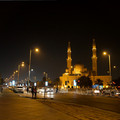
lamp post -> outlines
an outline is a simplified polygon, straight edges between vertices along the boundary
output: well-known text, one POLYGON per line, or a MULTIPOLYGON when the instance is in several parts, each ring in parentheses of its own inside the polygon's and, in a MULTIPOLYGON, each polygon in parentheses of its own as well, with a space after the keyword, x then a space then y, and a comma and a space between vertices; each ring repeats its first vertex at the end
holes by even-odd
POLYGON ((19 81, 20 71, 20 67, 24 67, 24 62, 23 62, 19 65, 18 66, 18 70, 15 71, 18 73, 18 83, 19 85, 19 81))
POLYGON ((31 59, 32 51, 39 52, 39 49, 37 48, 32 50, 30 49, 29 62, 29 66, 28 79, 28 88, 29 86, 30 79, 31 69, 31 59))
POLYGON ((112 77, 111 70, 111 58, 110 54, 106 53, 108 52, 103 52, 103 55, 108 55, 109 61, 109 72, 110 78, 110 82, 112 82, 111 75, 112 77))
POLYGON ((45 98, 45 92, 46 90, 45 88, 46 84, 45 86, 47 78, 47 74, 48 73, 44 72, 44 78, 45 76, 44 85, 44 100, 45 98))

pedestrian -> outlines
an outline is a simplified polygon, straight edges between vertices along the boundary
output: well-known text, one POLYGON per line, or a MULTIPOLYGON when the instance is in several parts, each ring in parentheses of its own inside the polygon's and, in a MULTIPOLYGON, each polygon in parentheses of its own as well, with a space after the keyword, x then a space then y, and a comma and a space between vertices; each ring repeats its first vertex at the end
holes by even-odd
POLYGON ((58 88, 56 88, 56 94, 58 92, 58 88))
POLYGON ((1 94, 3 91, 3 87, 1 87, 1 94))
POLYGON ((32 98, 33 100, 34 92, 34 87, 33 85, 31 89, 32 94, 32 98))
POLYGON ((0 85, 0 91, 2 94, 2 87, 0 85))
POLYGON ((37 96, 37 87, 35 87, 34 90, 35 96, 35 100, 37 96))
POLYGON ((27 87, 27 94, 29 91, 29 87, 27 87))

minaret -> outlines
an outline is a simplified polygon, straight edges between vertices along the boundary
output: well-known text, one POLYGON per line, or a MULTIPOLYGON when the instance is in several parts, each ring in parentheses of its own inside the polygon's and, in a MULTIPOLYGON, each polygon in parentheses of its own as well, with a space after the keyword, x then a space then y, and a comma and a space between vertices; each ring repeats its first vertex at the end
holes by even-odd
POLYGON ((67 68, 70 75, 71 73, 71 61, 72 63, 71 54, 71 49, 70 42, 68 42, 67 57, 67 68))
POLYGON ((92 61, 92 71, 94 76, 97 76, 97 56, 96 51, 97 49, 96 48, 95 39, 93 39, 92 54, 93 52, 92 61))

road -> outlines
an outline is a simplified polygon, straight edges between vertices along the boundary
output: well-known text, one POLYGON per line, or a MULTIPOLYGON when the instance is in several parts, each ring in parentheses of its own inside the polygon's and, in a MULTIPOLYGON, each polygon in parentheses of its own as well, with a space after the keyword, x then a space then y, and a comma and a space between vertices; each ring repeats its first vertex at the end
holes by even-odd
POLYGON ((77 120, 77 119, 73 117, 56 110, 43 104, 35 99, 28 98, 24 98, 19 96, 11 91, 7 89, 4 89, 2 95, 0 92, 0 120, 64 120, 62 119, 71 120, 77 120))
MULTIPOLYGON (((120 104, 119 106, 120 100, 117 98, 102 97, 96 96, 83 96, 75 94, 53 94, 54 98, 53 100, 49 99, 44 100, 42 99, 31 99, 31 93, 26 95, 27 94, 21 94, 21 98, 19 93, 14 93, 11 91, 5 88, 2 94, 0 94, 0 120, 46 120, 64 120, 62 119, 69 120, 102 120, 100 119, 107 120, 119 120, 120 116, 119 112, 120 104)), ((40 94, 39 93, 38 98, 40 98, 40 94)))
POLYGON ((103 110, 111 111, 113 112, 120 113, 120 98, 105 97, 101 96, 85 96, 76 94, 72 94, 62 93, 60 94, 55 94, 54 97, 54 101, 58 101, 67 103, 71 103, 81 105, 86 105, 92 107, 99 108, 103 110))

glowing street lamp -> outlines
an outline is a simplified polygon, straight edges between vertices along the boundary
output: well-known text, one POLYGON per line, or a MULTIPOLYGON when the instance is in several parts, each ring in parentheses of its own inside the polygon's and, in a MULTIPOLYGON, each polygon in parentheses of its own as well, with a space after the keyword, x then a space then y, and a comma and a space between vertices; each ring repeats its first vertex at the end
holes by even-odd
POLYGON ((35 51, 37 53, 40 51, 38 50, 40 49, 36 48, 32 50, 30 49, 29 62, 29 68, 28 81, 28 87, 29 85, 30 78, 31 68, 31 56, 33 51, 35 51))
POLYGON ((36 47, 35 52, 39 52, 39 49, 37 48, 36 47))
POLYGON ((18 82, 19 84, 19 79, 20 67, 24 67, 24 62, 22 62, 22 63, 18 65, 18 71, 17 69, 18 77, 18 82))
POLYGON ((22 62, 21 66, 24 67, 24 62, 22 62))
POLYGON ((112 67, 115 69, 118 67, 114 66, 112 67))
POLYGON ((107 55, 109 59, 109 69, 110 81, 112 81, 111 78, 111 74, 112 76, 111 71, 111 58, 110 54, 106 53, 108 52, 103 52, 103 55, 107 56, 105 55, 107 55))

